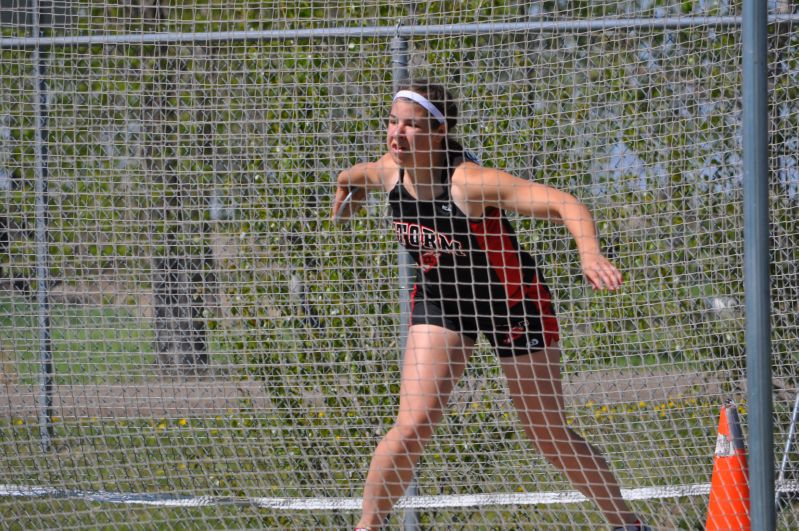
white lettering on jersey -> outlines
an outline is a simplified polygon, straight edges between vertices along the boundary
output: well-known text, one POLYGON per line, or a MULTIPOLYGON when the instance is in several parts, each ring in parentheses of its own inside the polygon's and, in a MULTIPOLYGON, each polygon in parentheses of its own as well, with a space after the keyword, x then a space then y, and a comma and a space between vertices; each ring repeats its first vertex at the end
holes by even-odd
POLYGON ((441 252, 442 253, 450 253, 459 256, 465 256, 461 242, 445 234, 438 233, 433 229, 414 223, 398 221, 394 221, 394 228, 398 241, 407 248, 441 252))

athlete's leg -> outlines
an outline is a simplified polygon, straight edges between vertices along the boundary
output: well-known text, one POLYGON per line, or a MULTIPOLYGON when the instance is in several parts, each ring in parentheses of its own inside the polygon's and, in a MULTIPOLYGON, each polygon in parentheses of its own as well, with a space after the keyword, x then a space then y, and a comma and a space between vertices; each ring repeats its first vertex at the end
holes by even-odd
POLYGON ((546 459, 566 475, 575 488, 597 504, 610 524, 618 525, 636 523, 636 518, 621 495, 619 486, 606 461, 598 451, 567 425, 564 410, 560 361, 560 349, 556 344, 544 350, 521 356, 500 358, 503 371, 507 379, 512 399, 520 417, 526 433, 546 459))
POLYGON ((401 497, 413 476, 414 468, 426 443, 430 438, 447 404, 451 391, 462 375, 474 344, 473 340, 458 333, 433 325, 410 326, 401 379, 399 410, 395 425, 388 431, 374 452, 364 489, 362 518, 356 527, 374 529, 380 528, 396 501, 401 497))

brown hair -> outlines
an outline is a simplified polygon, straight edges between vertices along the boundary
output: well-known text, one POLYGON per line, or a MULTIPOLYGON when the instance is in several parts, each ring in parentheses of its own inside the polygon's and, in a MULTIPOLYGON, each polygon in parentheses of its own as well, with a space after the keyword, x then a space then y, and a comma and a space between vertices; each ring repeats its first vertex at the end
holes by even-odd
POLYGON ((451 93, 442 85, 432 83, 427 80, 422 79, 420 80, 413 80, 402 83, 399 88, 401 90, 409 90, 417 93, 425 97, 437 108, 441 111, 446 120, 447 127, 449 131, 453 130, 457 125, 458 111, 457 103, 451 93))

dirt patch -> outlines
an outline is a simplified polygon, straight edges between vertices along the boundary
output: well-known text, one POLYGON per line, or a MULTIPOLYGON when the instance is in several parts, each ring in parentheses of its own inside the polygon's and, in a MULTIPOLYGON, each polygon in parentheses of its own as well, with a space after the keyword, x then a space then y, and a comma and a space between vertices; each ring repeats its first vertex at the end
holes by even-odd
MULTIPOLYGON (((225 375, 156 377, 149 381, 140 383, 59 385, 54 388, 53 401, 54 414, 62 418, 155 418, 198 417, 223 415, 241 411, 244 407, 260 411, 273 409, 268 388, 260 381, 242 380, 225 375)), ((666 402, 673 399, 728 397, 722 382, 707 373, 693 372, 672 373, 629 370, 609 370, 570 377, 563 383, 567 406, 582 406, 586 404, 609 405, 666 402)), ((0 418, 36 418, 40 391, 37 386, 23 384, 16 381, 0 382, 0 418)), ((735 388, 733 399, 740 400, 745 389, 740 381, 735 388)), ((309 403, 317 398, 308 395, 309 403)))

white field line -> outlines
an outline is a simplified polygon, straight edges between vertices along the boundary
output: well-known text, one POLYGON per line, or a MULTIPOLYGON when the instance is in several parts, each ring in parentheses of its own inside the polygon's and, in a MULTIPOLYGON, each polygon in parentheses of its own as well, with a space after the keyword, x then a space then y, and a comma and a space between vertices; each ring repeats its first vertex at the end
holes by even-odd
MULTIPOLYGON (((361 508, 361 498, 329 497, 299 498, 265 497, 232 497, 212 496, 180 497, 142 493, 119 493, 99 491, 68 490, 55 488, 0 484, 0 496, 19 497, 50 497, 80 499, 97 502, 168 507, 194 507, 236 505, 245 505, 271 509, 297 511, 355 511, 361 508)), ((398 508, 432 509, 514 505, 515 506, 583 503, 587 498, 580 493, 565 491, 560 492, 466 495, 414 496, 401 499, 397 504, 398 508)), ((660 499, 709 495, 710 484, 686 485, 622 489, 623 497, 628 500, 660 499)), ((777 485, 776 493, 799 493, 799 481, 784 481, 777 485)))

